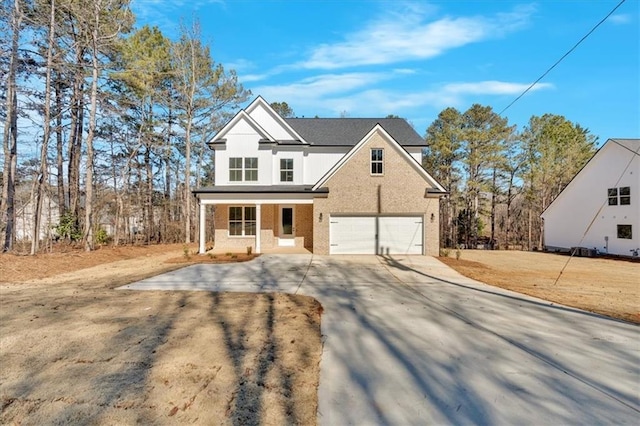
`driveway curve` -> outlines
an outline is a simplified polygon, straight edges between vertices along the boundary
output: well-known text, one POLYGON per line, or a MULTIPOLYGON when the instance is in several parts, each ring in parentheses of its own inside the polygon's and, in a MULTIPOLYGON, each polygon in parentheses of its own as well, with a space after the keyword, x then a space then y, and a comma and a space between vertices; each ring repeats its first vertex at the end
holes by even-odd
POLYGON ((323 425, 524 424, 636 424, 640 415, 640 338, 637 326, 486 285, 462 276, 434 258, 419 256, 390 257, 354 256, 264 255, 250 262, 218 265, 200 264, 121 287, 136 290, 185 290, 299 293, 317 298, 323 305, 322 331, 324 341, 319 392, 318 422, 323 425))

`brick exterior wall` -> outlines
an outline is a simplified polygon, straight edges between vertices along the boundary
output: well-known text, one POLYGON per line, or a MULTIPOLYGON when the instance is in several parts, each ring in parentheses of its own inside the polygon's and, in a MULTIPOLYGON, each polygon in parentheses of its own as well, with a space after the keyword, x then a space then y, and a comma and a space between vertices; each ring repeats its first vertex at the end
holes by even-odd
MULTIPOLYGON (((214 247, 232 252, 244 252, 249 245, 255 251, 255 236, 240 237, 228 235, 228 221, 229 205, 221 204, 215 206, 214 221, 215 232, 214 237, 214 247)), ((261 204, 261 249, 270 249, 276 247, 278 243, 277 238, 279 234, 280 209, 280 205, 270 204, 261 204)), ((295 246, 301 248, 305 248, 309 250, 313 249, 313 234, 312 221, 313 209, 312 205, 294 205, 295 246)), ((248 207, 252 204, 246 204, 248 207)))
POLYGON ((315 198, 313 206, 313 252, 317 254, 329 254, 329 237, 330 217, 331 213, 352 214, 418 215, 423 217, 424 229, 424 254, 438 256, 439 252, 439 197, 425 197, 426 191, 430 186, 398 151, 396 147, 376 132, 328 181, 325 186, 330 189, 327 198, 315 198), (384 152, 384 174, 380 176, 370 175, 370 152, 371 148, 382 148, 384 152))

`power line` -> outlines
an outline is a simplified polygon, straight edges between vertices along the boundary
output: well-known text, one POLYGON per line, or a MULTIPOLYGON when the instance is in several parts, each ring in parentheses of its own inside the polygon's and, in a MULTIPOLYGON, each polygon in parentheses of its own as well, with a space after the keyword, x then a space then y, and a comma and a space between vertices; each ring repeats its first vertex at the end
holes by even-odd
POLYGON ((569 50, 557 61, 548 69, 536 80, 508 105, 497 115, 501 115, 521 98, 529 91, 539 82, 551 71, 563 60, 571 53, 587 38, 603 23, 627 0, 622 0, 601 20, 584 36, 569 50))

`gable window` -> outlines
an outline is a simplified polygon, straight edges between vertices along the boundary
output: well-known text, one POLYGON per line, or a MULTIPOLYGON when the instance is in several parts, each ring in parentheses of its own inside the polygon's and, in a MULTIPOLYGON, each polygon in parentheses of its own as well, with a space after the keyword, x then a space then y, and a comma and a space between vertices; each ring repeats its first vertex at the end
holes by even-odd
POLYGON ((608 205, 612 206, 613 205, 631 205, 631 200, 630 187, 626 187, 614 188, 608 188, 608 205))
POLYGON ((249 157, 244 159, 245 171, 245 181, 258 181, 258 157, 249 157))
POLYGON ((280 182, 293 182, 293 159, 280 159, 280 182))
POLYGON ((229 158, 229 181, 234 182, 242 181, 242 158, 229 158))
POLYGON ((254 236, 256 233, 256 207, 251 207, 247 206, 243 207, 239 206, 231 206, 229 209, 229 236, 254 236))
POLYGON ((245 181, 250 182, 258 180, 258 158, 254 157, 249 157, 245 158, 239 157, 229 158, 229 182, 240 182, 245 181))
POLYGON ((377 148, 373 148, 375 149, 371 149, 371 175, 383 175, 384 170, 383 165, 383 156, 384 152, 383 149, 377 148))
POLYGON ((622 239, 632 239, 632 225, 628 225, 624 224, 625 225, 617 225, 617 238, 622 239))

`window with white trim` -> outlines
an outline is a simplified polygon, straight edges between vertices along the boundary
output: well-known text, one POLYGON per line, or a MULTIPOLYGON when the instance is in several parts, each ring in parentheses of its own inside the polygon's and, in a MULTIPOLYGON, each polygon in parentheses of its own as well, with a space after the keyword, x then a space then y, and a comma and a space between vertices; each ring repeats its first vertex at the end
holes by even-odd
POLYGON ((280 159, 280 182, 293 182, 293 159, 280 159))
POLYGON ((256 236, 256 206, 229 206, 229 236, 256 236))
POLYGON ((370 167, 371 175, 383 175, 384 170, 383 163, 383 157, 384 151, 380 148, 372 148, 371 151, 371 158, 370 167))
POLYGON ((229 158, 229 181, 234 182, 242 181, 242 158, 229 158))
POLYGON ((229 181, 232 182, 243 182, 241 181, 252 182, 258 180, 258 157, 248 157, 244 158, 240 157, 231 157, 229 160, 229 181))
POLYGON ((258 181, 258 157, 249 157, 244 159, 245 173, 245 181, 258 181))

